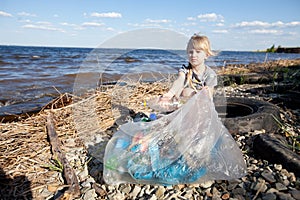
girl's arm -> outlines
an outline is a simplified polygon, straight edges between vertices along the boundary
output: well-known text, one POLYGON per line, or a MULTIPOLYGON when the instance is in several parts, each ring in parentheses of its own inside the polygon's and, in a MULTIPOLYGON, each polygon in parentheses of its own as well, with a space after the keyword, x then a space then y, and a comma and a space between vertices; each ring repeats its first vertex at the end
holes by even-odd
POLYGON ((185 73, 183 72, 179 72, 178 77, 173 83, 172 86, 167 93, 164 94, 162 98, 164 98, 168 100, 169 100, 174 96, 178 98, 180 95, 184 87, 185 77, 185 73))
POLYGON ((206 86, 203 88, 207 89, 208 93, 209 96, 212 101, 213 99, 214 91, 214 87, 210 86, 206 86))

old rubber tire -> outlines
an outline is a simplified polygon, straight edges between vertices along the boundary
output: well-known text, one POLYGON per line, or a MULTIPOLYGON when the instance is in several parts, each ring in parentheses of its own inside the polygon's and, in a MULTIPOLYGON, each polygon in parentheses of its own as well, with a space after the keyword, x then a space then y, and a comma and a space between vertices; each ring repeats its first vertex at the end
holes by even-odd
POLYGON ((273 104, 263 101, 254 99, 246 98, 230 97, 226 99, 227 103, 226 109, 224 109, 224 106, 216 104, 216 109, 219 113, 220 117, 223 118, 223 122, 224 124, 231 134, 239 134, 249 132, 251 131, 264 129, 268 133, 272 133, 276 132, 279 128, 278 123, 276 120, 280 120, 280 112, 278 108, 273 104), (225 110, 226 112, 225 114, 221 112, 225 112, 221 110, 225 110))
POLYGON ((280 135, 272 134, 261 134, 254 136, 253 143, 253 149, 255 154, 259 157, 269 161, 270 162, 276 164, 282 164, 282 166, 288 170, 292 171, 294 172, 296 176, 300 176, 300 155, 299 155, 288 148, 286 144, 283 142, 284 140, 283 138, 282 140, 280 135))

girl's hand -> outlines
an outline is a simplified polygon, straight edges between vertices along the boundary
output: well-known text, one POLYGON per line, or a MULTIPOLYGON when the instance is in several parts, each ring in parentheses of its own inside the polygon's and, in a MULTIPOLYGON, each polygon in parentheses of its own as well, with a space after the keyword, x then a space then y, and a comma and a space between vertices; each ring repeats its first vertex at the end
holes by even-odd
POLYGON ((158 104, 163 107, 165 107, 169 105, 172 99, 173 98, 165 97, 166 96, 161 96, 159 99, 158 104))

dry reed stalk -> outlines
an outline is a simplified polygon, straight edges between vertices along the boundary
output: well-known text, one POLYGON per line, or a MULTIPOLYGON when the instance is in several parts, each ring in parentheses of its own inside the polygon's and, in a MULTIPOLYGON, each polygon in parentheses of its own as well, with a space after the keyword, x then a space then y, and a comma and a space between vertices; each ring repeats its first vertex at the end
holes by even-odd
POLYGON ((59 198, 60 199, 71 199, 75 197, 78 197, 80 194, 79 184, 77 178, 73 169, 69 164, 69 161, 67 160, 65 155, 60 146, 60 140, 59 140, 56 132, 54 123, 53 118, 51 113, 50 112, 47 118, 47 126, 48 136, 50 141, 52 154, 54 155, 52 156, 56 158, 60 161, 63 168, 64 176, 69 187, 68 188, 59 198))

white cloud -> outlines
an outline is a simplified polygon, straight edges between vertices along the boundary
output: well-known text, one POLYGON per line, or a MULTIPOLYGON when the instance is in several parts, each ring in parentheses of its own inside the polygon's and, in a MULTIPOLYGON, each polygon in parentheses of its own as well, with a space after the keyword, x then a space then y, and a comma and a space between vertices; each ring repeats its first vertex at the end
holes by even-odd
POLYGON ((52 26, 52 23, 51 22, 43 21, 39 21, 37 22, 36 23, 36 24, 41 25, 48 26, 52 26))
POLYGON ((259 34, 280 34, 283 33, 277 30, 262 29, 254 29, 256 30, 251 30, 250 33, 259 34))
MULTIPOLYGON (((60 22, 60 25, 68 27, 71 27, 75 30, 82 30, 85 28, 81 25, 79 25, 66 22, 62 22, 61 24, 60 22)), ((87 24, 86 25, 87 27, 87 24)))
POLYGON ((222 33, 223 34, 228 33, 228 30, 222 29, 224 30, 214 30, 211 32, 216 33, 222 33))
POLYGON ((296 32, 289 32, 286 34, 293 36, 295 36, 299 34, 296 32))
POLYGON ((129 26, 138 27, 143 27, 141 28, 149 27, 147 28, 152 27, 161 27, 161 25, 157 23, 140 23, 142 24, 136 23, 128 23, 129 26))
POLYGON ((22 28, 29 29, 44 30, 48 31, 52 31, 65 32, 63 29, 56 28, 51 26, 39 25, 32 24, 28 24, 21 27, 24 27, 22 28))
POLYGON ((81 26, 86 27, 101 27, 105 25, 103 23, 93 22, 84 22, 84 24, 83 22, 81 26))
POLYGON ((290 22, 285 25, 290 26, 292 27, 293 26, 300 26, 300 22, 298 21, 292 21, 294 22, 290 22))
POLYGON ((198 24, 195 22, 186 22, 188 23, 183 23, 182 26, 196 26, 198 24))
POLYGON ((2 11, 0 11, 0 16, 7 17, 12 17, 12 14, 2 11))
POLYGON ((188 17, 187 20, 190 21, 195 21, 197 19, 194 17, 188 17))
POLYGON ((150 19, 146 19, 145 22, 148 23, 170 23, 171 21, 172 20, 162 19, 156 20, 150 19))
POLYGON ((18 15, 21 16, 32 17, 36 17, 36 15, 34 14, 29 13, 25 12, 19 12, 18 15))
POLYGON ((27 19, 23 19, 25 20, 19 20, 19 22, 24 23, 31 23, 31 20, 27 19))
POLYGON ((236 27, 269 27, 270 25, 269 23, 260 21, 250 21, 252 22, 242 21, 244 22, 237 23, 233 26, 236 27))
POLYGON ((291 27, 300 26, 300 22, 299 21, 295 21, 286 23, 279 21, 271 23, 267 22, 259 21, 244 21, 242 22, 234 24, 233 27, 238 28, 258 27, 262 28, 279 27, 277 28, 291 27))
POLYGON ((122 18, 122 14, 120 13, 114 12, 102 13, 92 12, 90 16, 94 17, 109 18, 122 18))
POLYGON ((225 26, 224 25, 223 23, 218 23, 214 26, 221 27, 225 26))
POLYGON ((201 14, 196 17, 199 19, 201 20, 199 21, 209 22, 207 21, 214 22, 219 21, 223 22, 224 21, 224 17, 221 15, 219 15, 215 13, 210 13, 206 14, 201 14))
POLYGON ((115 31, 115 29, 111 27, 106 28, 107 31, 115 31))
POLYGON ((74 27, 78 25, 74 24, 71 24, 66 22, 63 22, 59 24, 63 26, 67 26, 74 27))

